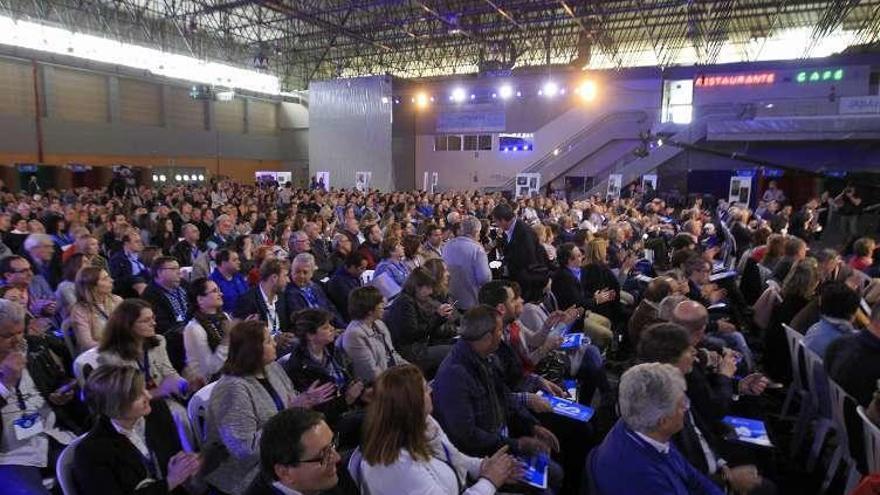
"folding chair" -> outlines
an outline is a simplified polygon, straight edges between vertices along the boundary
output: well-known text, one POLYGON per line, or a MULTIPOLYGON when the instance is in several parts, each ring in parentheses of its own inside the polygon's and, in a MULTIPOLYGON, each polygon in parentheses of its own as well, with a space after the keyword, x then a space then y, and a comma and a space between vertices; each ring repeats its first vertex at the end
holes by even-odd
POLYGON ((74 484, 72 473, 76 447, 86 435, 85 434, 76 438, 62 450, 56 462, 56 477, 64 495, 79 495, 74 484))
POLYGON ((187 405, 187 416, 189 417, 191 426, 195 434, 196 440, 199 445, 203 445, 206 440, 207 433, 206 424, 206 412, 210 400, 211 392, 216 383, 216 381, 205 386, 192 395, 187 405))
POLYGON ((801 382, 801 376, 799 372, 799 365, 801 357, 801 353, 799 345, 803 339, 802 335, 787 324, 781 324, 784 330, 789 352, 792 375, 792 379, 780 413, 781 417, 786 418, 793 401, 796 397, 798 402, 802 404, 804 400, 805 391, 801 382))
POLYGON ((802 345, 805 358, 811 401, 815 422, 813 443, 810 449, 806 467, 808 471, 813 471, 820 456, 822 448, 829 434, 832 430, 836 431, 835 424, 832 418, 833 414, 827 375, 824 368, 823 360, 815 353, 802 345))
POLYGON ((867 467, 869 472, 874 473, 880 472, 880 426, 872 422, 868 417, 865 410, 862 406, 857 406, 857 413, 861 419, 864 433, 865 453, 867 461, 867 467))
POLYGON ((847 469, 846 487, 844 493, 849 493, 854 489, 860 478, 860 474, 857 469, 855 460, 853 459, 849 444, 849 433, 845 416, 845 411, 848 402, 851 408, 857 405, 854 399, 849 395, 835 382, 829 378, 828 383, 831 400, 832 414, 836 432, 837 444, 819 493, 825 493, 833 480, 841 461, 843 461, 847 469))

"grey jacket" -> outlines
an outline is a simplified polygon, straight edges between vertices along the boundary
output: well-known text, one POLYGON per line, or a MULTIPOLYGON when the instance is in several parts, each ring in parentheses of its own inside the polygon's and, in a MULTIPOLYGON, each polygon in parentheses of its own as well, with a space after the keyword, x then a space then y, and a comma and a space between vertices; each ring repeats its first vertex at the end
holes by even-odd
POLYGON ((390 333, 384 322, 377 320, 374 324, 375 329, 368 326, 363 321, 354 320, 349 323, 340 340, 342 349, 352 363, 356 377, 367 384, 372 384, 382 372, 389 367, 389 349, 393 358, 393 365, 399 365, 409 363, 398 352, 394 347, 390 333))
POLYGON ((458 236, 445 244, 442 250, 444 260, 448 266, 450 284, 449 289, 451 296, 459 301, 457 305, 462 310, 470 309, 478 304, 477 297, 479 287, 492 279, 492 274, 488 264, 488 258, 483 246, 476 241, 466 236, 458 236))
MULTIPOLYGON (((266 390, 254 376, 239 377, 225 374, 212 389, 206 420, 208 445, 218 443, 225 447, 229 455, 220 462, 217 468, 205 476, 206 481, 221 491, 231 494, 243 494, 259 472, 259 443, 263 425, 272 417, 279 412, 274 401, 266 390)), ((278 363, 273 362, 265 367, 265 375, 285 406, 295 397, 296 393, 286 373, 278 363)))

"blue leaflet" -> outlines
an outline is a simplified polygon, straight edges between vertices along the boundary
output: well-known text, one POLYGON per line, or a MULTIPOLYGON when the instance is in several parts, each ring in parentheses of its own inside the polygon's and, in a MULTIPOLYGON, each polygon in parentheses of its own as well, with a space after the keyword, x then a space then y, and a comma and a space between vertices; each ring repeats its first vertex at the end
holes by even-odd
POLYGON ((564 335, 563 341, 559 348, 561 350, 569 350, 576 349, 581 346, 584 338, 584 333, 569 333, 564 335))
POLYGON ((554 413, 563 416, 584 422, 588 422, 594 414, 594 410, 588 406, 540 392, 538 393, 549 402, 554 413))
POLYGON ((732 416, 727 416, 723 418, 723 422, 733 428, 735 432, 735 440, 751 444, 768 447, 772 447, 773 445, 770 440, 764 422, 759 420, 732 416))
POLYGON ((528 458, 518 458, 524 469, 523 478, 523 482, 531 486, 541 489, 547 489, 547 472, 549 461, 547 454, 539 454, 528 458))

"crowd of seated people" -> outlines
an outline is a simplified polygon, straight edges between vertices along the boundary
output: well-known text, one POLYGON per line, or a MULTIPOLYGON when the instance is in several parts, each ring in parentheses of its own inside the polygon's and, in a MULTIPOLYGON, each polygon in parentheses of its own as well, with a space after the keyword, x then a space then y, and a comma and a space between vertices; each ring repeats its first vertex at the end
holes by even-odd
MULTIPOLYGON (((620 494, 787 493, 789 482, 771 461, 729 441, 728 415, 769 421, 794 377, 786 332, 800 332, 804 349, 822 359, 828 375, 876 419, 880 398, 880 256, 874 238, 851 236, 836 247, 822 239, 821 198, 792 206, 774 185, 753 212, 745 205, 631 194, 621 199, 508 198, 499 193, 362 191, 261 187, 218 179, 209 186, 167 185, 118 198, 109 191, 84 188, 40 194, 0 192, 0 406, 4 432, 0 448, 0 492, 17 494, 156 493, 225 494, 409 493, 490 495, 494 493, 620 494), (546 481, 540 489, 526 482, 523 459, 546 458, 546 481), (557 398, 591 408, 595 415, 586 421, 559 413, 557 398)), ((839 199, 824 199, 824 207, 840 207, 839 199)))

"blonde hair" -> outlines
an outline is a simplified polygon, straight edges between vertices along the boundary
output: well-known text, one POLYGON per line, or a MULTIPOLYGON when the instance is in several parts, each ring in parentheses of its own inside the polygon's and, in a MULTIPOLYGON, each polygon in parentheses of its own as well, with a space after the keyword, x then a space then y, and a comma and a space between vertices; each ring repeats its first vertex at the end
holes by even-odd
POLYGON ((607 253, 608 241, 600 238, 594 238, 585 245, 584 250, 584 265, 595 264, 605 264, 607 261, 607 253))

